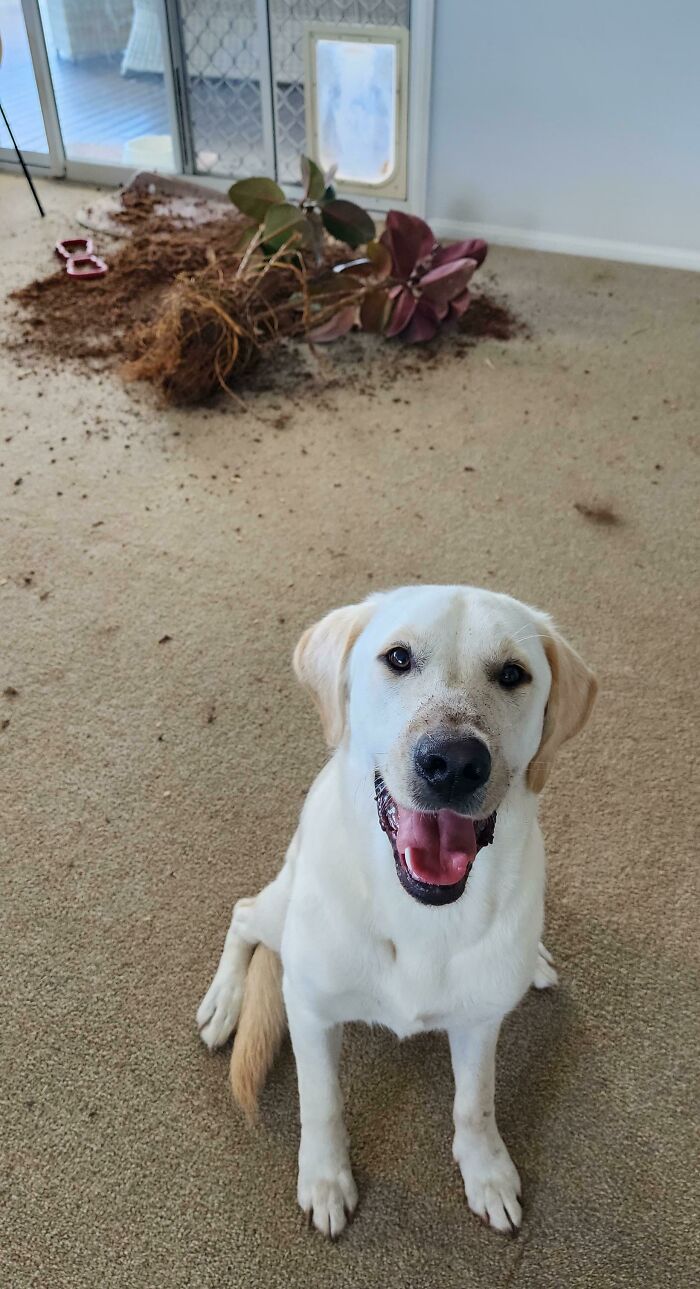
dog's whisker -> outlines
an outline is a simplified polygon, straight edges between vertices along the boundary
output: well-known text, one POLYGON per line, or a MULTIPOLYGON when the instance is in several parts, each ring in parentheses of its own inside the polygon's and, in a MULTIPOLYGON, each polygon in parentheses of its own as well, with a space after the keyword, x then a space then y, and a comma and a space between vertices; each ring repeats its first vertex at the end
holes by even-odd
POLYGON ((523 645, 531 640, 537 639, 542 640, 546 640, 551 638, 548 633, 538 633, 536 632, 528 636, 522 638, 514 637, 512 642, 517 645, 523 645))
POLYGON ((534 623, 525 623, 515 632, 512 638, 514 643, 519 644, 523 643, 527 640, 535 638, 542 639, 546 639, 550 638, 551 633, 538 630, 534 623), (529 632, 531 633, 523 638, 522 632, 529 632))

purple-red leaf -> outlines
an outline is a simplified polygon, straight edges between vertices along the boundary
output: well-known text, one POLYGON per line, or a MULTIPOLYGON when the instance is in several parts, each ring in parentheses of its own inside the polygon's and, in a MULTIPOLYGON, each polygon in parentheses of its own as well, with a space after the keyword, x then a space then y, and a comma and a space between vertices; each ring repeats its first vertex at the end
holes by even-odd
POLYGON ((386 227, 379 240, 390 252, 394 276, 407 281, 419 262, 429 256, 435 243, 433 232, 425 222, 416 216, 397 211, 390 211, 387 216, 386 227))
POLYGON ((433 339, 440 327, 440 319, 428 301, 421 299, 410 322, 402 334, 402 339, 407 343, 422 343, 433 339))
POLYGON ((469 239, 439 247, 434 256, 433 263, 434 267, 459 259, 467 258, 475 260, 478 267, 482 264, 486 256, 488 248, 487 243, 481 239, 469 239))
POLYGON ((346 335, 357 321, 358 313, 356 305, 351 305, 341 309, 324 323, 307 333, 309 340, 316 343, 327 343, 346 335))
POLYGON ((467 310, 469 306, 471 298, 470 292, 467 288, 463 293, 453 298, 450 302, 450 317, 460 318, 467 310))
POLYGON ((454 297, 459 295, 466 287, 477 266, 474 260, 459 259, 441 265, 432 269, 421 277, 419 284, 422 295, 435 302, 448 302, 454 297))
POLYGON ((385 332, 388 337, 394 337, 404 330, 412 318, 417 306, 417 301, 410 290, 402 287, 396 296, 393 310, 385 332))
MULTIPOLYGON (((384 334, 391 337, 399 335, 410 344, 431 340, 443 324, 461 317, 470 304, 469 281, 487 255, 487 243, 479 238, 465 239, 447 246, 438 245, 428 225, 418 217, 392 210, 387 215, 385 229, 380 239, 380 245, 390 256, 393 283, 387 283, 386 295, 393 308, 384 334)), ((368 316, 380 307, 377 299, 368 310, 368 316)), ((372 256, 369 246, 366 255, 372 256)))

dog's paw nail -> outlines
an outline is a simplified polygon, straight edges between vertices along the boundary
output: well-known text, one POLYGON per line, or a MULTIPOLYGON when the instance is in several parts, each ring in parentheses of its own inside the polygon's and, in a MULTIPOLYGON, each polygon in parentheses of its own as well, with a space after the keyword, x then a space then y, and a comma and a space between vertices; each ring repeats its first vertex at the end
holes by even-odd
POLYGON ((500 1139, 491 1149, 484 1148, 483 1141, 476 1140, 469 1143, 462 1143, 462 1148, 457 1152, 469 1207, 484 1224, 503 1234, 512 1235, 517 1232, 522 1220, 522 1211, 519 1197, 521 1189, 518 1173, 500 1139))
POLYGON ((303 1210, 307 1213, 309 1226, 313 1225, 320 1233, 334 1240, 342 1233, 351 1217, 357 1203, 357 1191, 349 1167, 341 1167, 332 1178, 320 1178, 315 1180, 306 1176, 299 1182, 299 1201, 303 1210))
POLYGON ((534 987, 539 990, 552 989, 558 985, 559 978, 551 954, 541 942, 538 948, 538 958, 533 980, 534 987))

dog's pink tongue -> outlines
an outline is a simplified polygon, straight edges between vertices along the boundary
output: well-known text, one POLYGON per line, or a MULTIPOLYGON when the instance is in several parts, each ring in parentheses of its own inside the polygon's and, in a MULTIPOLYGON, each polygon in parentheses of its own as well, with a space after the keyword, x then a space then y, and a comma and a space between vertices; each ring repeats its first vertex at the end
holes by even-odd
POLYGON ((449 810, 443 810, 434 815, 409 810, 399 806, 396 845, 410 872, 420 881, 440 885, 454 884, 462 879, 477 853, 477 846, 474 825, 472 820, 449 810))

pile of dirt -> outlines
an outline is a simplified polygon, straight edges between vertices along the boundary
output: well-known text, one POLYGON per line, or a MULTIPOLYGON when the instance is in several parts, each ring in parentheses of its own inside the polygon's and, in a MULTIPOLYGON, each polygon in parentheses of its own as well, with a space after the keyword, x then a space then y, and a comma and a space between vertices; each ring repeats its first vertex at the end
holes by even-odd
POLYGON ((112 223, 118 231, 147 231, 153 234, 168 234, 178 227, 183 228, 198 224, 202 225, 214 222, 240 222, 240 216, 233 206, 228 207, 229 215, 224 217, 219 204, 212 215, 212 203, 201 197, 196 197, 183 203, 183 199, 164 196, 161 191, 126 188, 120 193, 118 204, 112 215, 112 223))
POLYGON ((228 215, 198 226, 178 227, 171 214, 149 214, 156 200, 147 194, 135 194, 136 199, 124 205, 124 220, 134 231, 115 251, 105 253, 110 271, 102 278, 79 280, 69 277, 63 268, 14 292, 11 298, 22 306, 14 348, 55 360, 93 360, 106 366, 121 362, 127 352, 127 336, 136 325, 151 321, 157 316, 165 293, 179 275, 191 275, 215 264, 223 273, 236 266, 240 255, 234 250, 242 218, 228 215))
POLYGON ((190 227, 226 218, 239 219, 239 213, 229 202, 226 194, 215 190, 204 189, 201 184, 179 179, 172 179, 149 172, 141 172, 135 176, 126 188, 97 196, 76 212, 76 221, 93 233, 121 236, 139 230, 157 231, 157 221, 161 221, 161 231, 168 231, 172 227, 190 227))
POLYGON ((477 294, 473 293, 469 308, 460 321, 458 328, 459 335, 473 338, 474 340, 488 338, 507 342, 517 334, 526 334, 527 329, 524 323, 516 317, 504 303, 485 293, 477 294))
MULTIPOLYGON (((171 310, 172 287, 182 295, 183 288, 198 287, 202 273, 224 285, 241 259, 237 245, 243 220, 231 206, 218 207, 197 195, 165 201, 160 191, 127 190, 121 193, 110 217, 122 225, 125 236, 109 250, 98 242, 96 249, 108 260, 109 272, 101 279, 77 280, 68 276, 63 268, 14 292, 11 298, 20 305, 15 339, 10 342, 20 361, 41 358, 43 363, 86 362, 94 368, 122 368, 132 359, 131 375, 153 380, 170 401, 180 401, 167 386, 168 380, 158 381, 142 362, 144 335, 171 310)), ((420 349, 420 360, 434 362, 485 337, 505 341, 524 329, 505 304, 483 292, 474 294, 471 306, 448 342, 443 336, 420 349)), ((358 351, 367 359, 370 349, 383 349, 382 367, 395 369, 397 374, 417 362, 416 350, 397 341, 385 343, 370 335, 358 351)), ((330 347, 335 378, 342 377, 343 368, 357 366, 351 337, 330 347)), ((328 262, 338 258, 329 244, 328 262)), ((209 382, 209 393, 214 392, 218 382, 209 382)), ((196 398, 204 397, 205 381, 196 398)))

